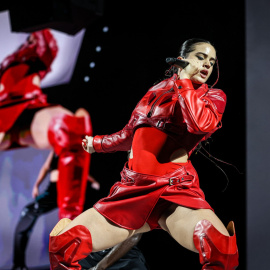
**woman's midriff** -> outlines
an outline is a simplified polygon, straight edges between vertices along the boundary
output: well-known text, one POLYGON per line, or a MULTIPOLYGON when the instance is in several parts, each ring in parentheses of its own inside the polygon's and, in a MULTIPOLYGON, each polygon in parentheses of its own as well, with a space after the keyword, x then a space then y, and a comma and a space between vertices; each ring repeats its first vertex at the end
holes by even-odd
POLYGON ((165 133, 153 127, 142 127, 137 129, 134 135, 130 157, 128 163, 130 169, 140 173, 156 175, 163 175, 171 172, 177 169, 188 161, 188 155, 185 149, 181 147, 178 143, 171 138, 165 133))

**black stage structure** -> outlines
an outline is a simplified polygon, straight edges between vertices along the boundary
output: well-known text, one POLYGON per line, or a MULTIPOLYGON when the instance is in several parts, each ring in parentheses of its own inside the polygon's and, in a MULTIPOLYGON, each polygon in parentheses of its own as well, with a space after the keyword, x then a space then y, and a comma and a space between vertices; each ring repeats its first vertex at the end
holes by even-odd
MULTIPOLYGON (((210 40, 216 47, 221 76, 216 87, 225 91, 228 100, 223 120, 223 128, 215 133, 210 144, 206 147, 214 157, 237 166, 241 174, 233 167, 218 161, 214 161, 228 174, 229 182, 227 189, 222 192, 227 183, 226 175, 210 161, 199 153, 192 156, 193 163, 199 174, 201 185, 208 201, 222 221, 226 224, 231 220, 235 221, 240 258, 239 270, 246 270, 246 171, 245 158, 246 135, 245 102, 246 98, 245 71, 245 4, 244 0, 209 3, 188 1, 149 2, 111 1, 105 0, 100 3, 90 0, 91 8, 88 7, 92 19, 77 23, 71 20, 61 28, 58 18, 51 17, 50 21, 40 22, 32 21, 23 28, 19 27, 20 23, 11 17, 11 23, 14 31, 29 32, 44 27, 50 27, 71 34, 85 26, 86 32, 74 73, 70 84, 44 89, 51 102, 59 103, 72 110, 82 106, 90 112, 93 124, 94 134, 109 134, 122 129, 127 122, 133 109, 144 94, 158 79, 162 78, 168 66, 165 61, 166 57, 176 57, 181 43, 187 39, 197 37, 210 40), (94 9, 96 3, 100 9, 94 9)), ((201 269, 198 255, 182 248, 166 233, 159 229, 143 235, 139 245, 151 269, 201 269)), ((99 194, 94 194, 89 191, 85 209, 91 207, 96 200, 107 195, 112 184, 120 179, 120 172, 127 158, 127 153, 115 153, 113 154, 96 154, 92 156, 91 174, 97 176, 101 182, 102 188, 99 194)), ((209 83, 214 83, 218 75, 214 71, 209 83)), ((13 5, 12 12, 18 12, 13 5)), ((77 1, 72 1, 70 8, 77 1)))

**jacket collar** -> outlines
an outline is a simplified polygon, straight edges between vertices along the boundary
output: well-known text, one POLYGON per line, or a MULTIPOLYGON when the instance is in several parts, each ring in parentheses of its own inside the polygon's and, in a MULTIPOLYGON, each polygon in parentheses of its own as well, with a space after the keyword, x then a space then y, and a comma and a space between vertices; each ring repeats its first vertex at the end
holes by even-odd
MULTIPOLYGON (((209 89, 207 84, 205 83, 203 84, 202 84, 196 89, 194 88, 197 93, 197 91, 200 92, 207 93, 209 89)), ((177 78, 177 74, 174 74, 171 78, 171 80, 175 82, 177 86, 178 85, 180 84, 177 84, 177 81, 179 81, 177 78)))

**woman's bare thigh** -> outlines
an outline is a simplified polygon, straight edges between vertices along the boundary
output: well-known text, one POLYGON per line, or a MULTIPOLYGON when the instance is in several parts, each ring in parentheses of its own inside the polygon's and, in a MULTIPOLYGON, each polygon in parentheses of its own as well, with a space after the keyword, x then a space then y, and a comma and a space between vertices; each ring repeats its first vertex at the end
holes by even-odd
MULTIPOLYGON (((73 115, 73 113, 60 105, 56 105, 58 106, 48 107, 41 109, 34 114, 33 119, 30 119, 29 126, 25 127, 21 127, 19 126, 15 128, 13 127, 10 129, 14 129, 17 134, 18 139, 17 143, 22 146, 27 146, 36 148, 41 149, 50 149, 52 148, 49 141, 48 136, 48 131, 50 123, 54 117, 62 114, 73 115)), ((0 151, 5 150, 9 148, 11 144, 11 137, 10 132, 5 133, 1 131, 0 136, 0 151)))
POLYGON ((9 135, 4 132, 0 132, 0 151, 3 151, 9 148, 11 144, 10 137, 9 135))
POLYGON ((196 224, 201 220, 205 219, 211 222, 214 227, 221 233, 229 237, 228 231, 220 220, 212 210, 208 209, 196 209, 196 210, 176 205, 172 205, 168 210, 164 212, 159 221, 161 228, 167 231, 179 244, 188 249, 195 252, 198 252, 195 247, 193 240, 193 234, 196 224))
POLYGON ((122 228, 111 222, 103 216, 97 211, 93 208, 87 210, 74 219, 68 226, 64 228, 65 229, 59 233, 61 234, 68 230, 77 225, 82 225, 88 228, 91 234, 93 246, 93 252, 99 251, 114 246, 119 243, 122 242, 133 235, 139 233, 143 233, 148 231, 151 229, 147 223, 141 228, 137 230, 130 230, 122 228))
MULTIPOLYGON (((56 106, 50 107, 47 107, 36 112, 34 116, 30 127, 30 131, 32 139, 34 145, 33 146, 39 149, 50 149, 51 147, 50 143, 48 139, 48 134, 49 126, 51 121, 55 116, 65 114, 69 115, 73 115, 73 113, 60 105, 56 106)), ((20 138, 22 144, 28 144, 28 142, 27 138, 20 138)))

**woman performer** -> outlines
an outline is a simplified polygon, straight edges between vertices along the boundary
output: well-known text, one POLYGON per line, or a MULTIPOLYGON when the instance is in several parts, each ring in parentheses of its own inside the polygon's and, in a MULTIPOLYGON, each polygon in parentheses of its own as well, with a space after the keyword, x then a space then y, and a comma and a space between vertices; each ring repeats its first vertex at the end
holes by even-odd
POLYGON ((121 173, 121 181, 114 184, 110 191, 109 196, 98 201, 93 208, 87 210, 72 221, 65 219, 60 220, 51 233, 49 249, 52 269, 82 269, 77 262, 91 252, 100 250, 113 246, 135 234, 147 232, 156 228, 161 228, 166 231, 182 246, 192 251, 199 253, 202 269, 229 270, 236 269, 238 265, 238 251, 233 221, 229 223, 227 230, 205 199, 204 192, 200 189, 198 176, 189 159, 196 146, 211 135, 221 127, 221 121, 226 102, 226 96, 222 90, 209 88, 206 82, 211 74, 217 60, 216 51, 209 41, 201 39, 189 39, 181 46, 179 59, 185 60, 189 64, 184 68, 177 68, 176 73, 151 88, 136 106, 127 125, 120 131, 111 135, 95 136, 86 136, 82 143, 85 150, 90 153, 97 152, 105 153, 132 149, 131 154, 121 173))

